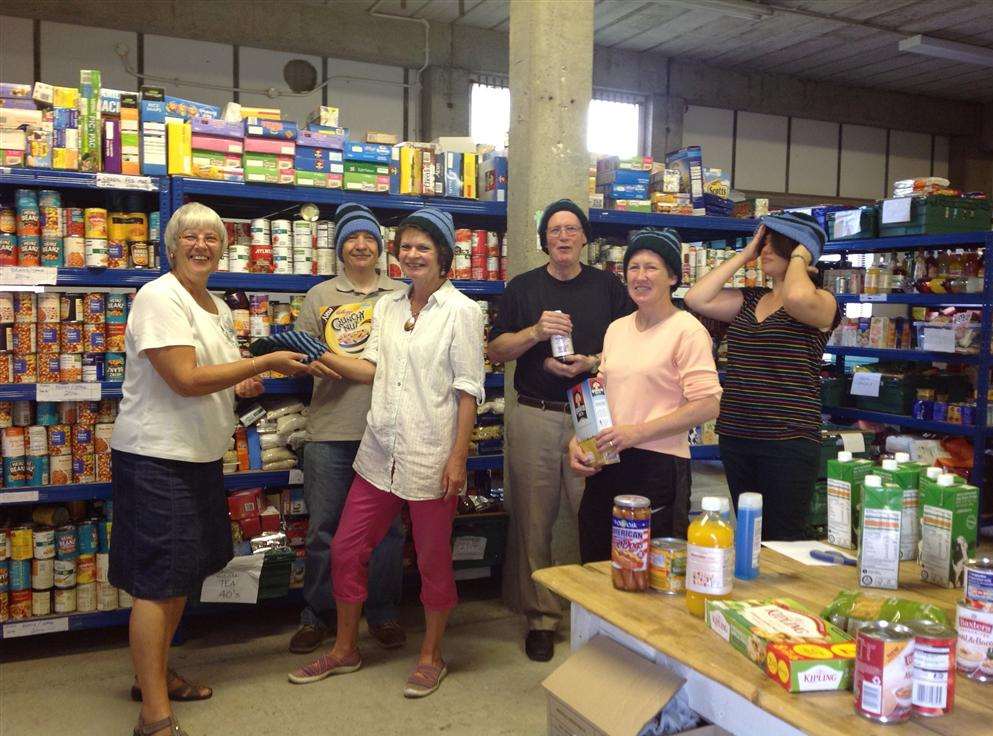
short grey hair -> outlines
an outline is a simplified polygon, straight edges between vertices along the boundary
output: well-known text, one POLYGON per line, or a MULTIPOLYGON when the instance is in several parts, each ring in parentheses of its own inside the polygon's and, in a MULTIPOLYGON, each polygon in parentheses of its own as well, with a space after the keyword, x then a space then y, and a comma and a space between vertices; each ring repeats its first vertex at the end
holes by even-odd
POLYGON ((187 230, 211 229, 218 235, 221 242, 222 254, 227 246, 227 231, 221 218, 213 209, 197 202, 189 202, 175 211, 170 218, 166 226, 164 237, 168 259, 172 266, 174 253, 182 233, 187 230))

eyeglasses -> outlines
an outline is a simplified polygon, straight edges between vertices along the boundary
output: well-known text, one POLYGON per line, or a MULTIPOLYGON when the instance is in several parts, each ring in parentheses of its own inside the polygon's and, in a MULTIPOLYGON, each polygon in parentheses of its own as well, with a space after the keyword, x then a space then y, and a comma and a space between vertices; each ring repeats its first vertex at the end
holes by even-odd
POLYGON ((570 225, 568 226, 559 226, 548 229, 548 235, 555 237, 559 237, 560 235, 575 236, 581 231, 581 227, 570 225))
POLYGON ((199 242, 202 242, 209 246, 217 246, 220 242, 220 238, 214 234, 209 234, 202 236, 190 233, 180 235, 180 240, 187 245, 194 245, 199 242))

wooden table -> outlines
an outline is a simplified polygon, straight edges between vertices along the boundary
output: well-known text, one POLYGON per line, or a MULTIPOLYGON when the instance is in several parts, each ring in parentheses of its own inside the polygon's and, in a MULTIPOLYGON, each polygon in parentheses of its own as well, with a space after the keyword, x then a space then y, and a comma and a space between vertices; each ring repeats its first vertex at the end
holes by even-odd
MULTIPOLYGON (((690 697, 690 706, 727 730, 740 734, 805 733, 825 736, 875 734, 971 736, 993 736, 993 683, 979 683, 957 676, 953 714, 935 718, 914 717, 907 723, 882 727, 854 714, 852 691, 790 694, 694 616, 687 613, 684 596, 619 592, 612 585, 608 561, 581 566, 567 565, 534 572, 534 579, 573 603, 573 648, 598 631, 590 629, 589 620, 577 628, 577 616, 592 616, 603 633, 619 630, 662 655, 658 660, 672 665, 685 676, 698 676, 718 685, 708 691, 696 688, 697 698, 690 697), (749 704, 762 711, 761 717, 778 719, 779 730, 742 726, 749 704), (721 699, 719 691, 739 706, 717 707, 713 701, 721 699)), ((733 599, 790 597, 819 613, 839 590, 857 588, 855 568, 839 566, 808 566, 765 548, 761 551, 760 577, 752 582, 735 580, 733 599)), ((893 594, 942 606, 954 624, 955 603, 962 593, 922 583, 916 563, 902 563, 899 591, 865 590, 876 595, 893 594)))

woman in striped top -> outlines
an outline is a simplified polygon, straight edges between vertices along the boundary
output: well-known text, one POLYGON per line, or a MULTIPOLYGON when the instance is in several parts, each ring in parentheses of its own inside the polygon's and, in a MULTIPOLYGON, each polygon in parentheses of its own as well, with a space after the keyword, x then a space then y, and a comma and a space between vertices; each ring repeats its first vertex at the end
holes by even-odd
POLYGON ((764 494, 763 535, 766 539, 792 540, 804 538, 808 510, 817 475, 820 451, 820 364, 829 332, 840 320, 835 296, 815 285, 811 278, 812 266, 820 256, 827 235, 813 218, 796 212, 763 217, 754 237, 744 249, 699 280, 685 296, 686 307, 703 316, 730 323, 727 333, 728 365, 717 428, 721 455, 734 503, 743 491, 756 491, 764 494), (736 271, 760 256, 764 273, 772 278, 773 288, 723 288, 736 271))

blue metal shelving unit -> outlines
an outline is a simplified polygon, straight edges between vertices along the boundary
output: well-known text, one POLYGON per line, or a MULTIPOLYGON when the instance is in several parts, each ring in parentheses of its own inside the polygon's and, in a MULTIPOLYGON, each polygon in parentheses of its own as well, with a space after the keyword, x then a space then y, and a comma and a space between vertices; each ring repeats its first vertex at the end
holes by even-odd
POLYGON ((679 231, 683 240, 689 242, 733 239, 750 236, 758 225, 758 221, 753 219, 704 216, 674 215, 630 212, 601 209, 590 209, 589 218, 594 231, 599 233, 612 232, 620 234, 628 230, 649 227, 670 227, 679 231))
MULTIPOLYGON (((38 384, 0 384, 0 400, 8 401, 25 400, 35 400, 36 396, 36 388, 38 384)), ((101 382, 101 392, 102 398, 121 398, 121 382, 101 382)))
POLYGON ((824 251, 828 253, 867 253, 898 250, 929 249, 970 246, 983 248, 985 274, 982 294, 888 294, 878 295, 856 294, 837 295, 838 303, 882 303, 912 306, 965 306, 982 307, 979 354, 963 355, 911 350, 892 350, 863 348, 829 347, 825 350, 835 355, 835 371, 844 378, 845 356, 872 357, 891 360, 953 363, 977 366, 975 426, 970 426, 918 420, 911 417, 863 410, 849 407, 824 407, 824 412, 836 419, 853 421, 864 420, 929 432, 970 437, 973 445, 972 483, 982 488, 986 466, 986 447, 991 428, 987 425, 987 395, 990 385, 990 370, 993 365, 990 341, 993 334, 993 231, 940 235, 905 236, 829 242, 824 251))

